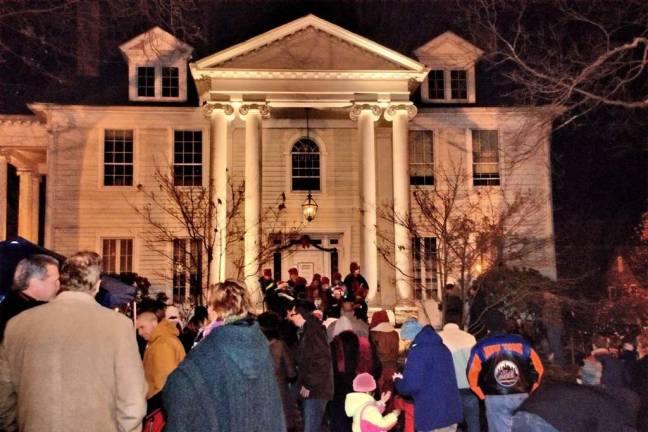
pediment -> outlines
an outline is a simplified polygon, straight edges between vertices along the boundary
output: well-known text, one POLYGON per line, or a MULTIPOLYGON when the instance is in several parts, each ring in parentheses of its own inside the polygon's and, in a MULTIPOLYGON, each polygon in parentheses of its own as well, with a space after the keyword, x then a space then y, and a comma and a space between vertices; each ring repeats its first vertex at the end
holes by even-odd
POLYGON ((149 30, 124 43, 119 47, 123 54, 127 59, 132 58, 139 58, 154 59, 174 57, 179 57, 188 58, 193 50, 191 46, 178 39, 171 34, 156 26, 149 30))
POLYGON ((230 48, 196 62, 196 66, 200 69, 294 70, 325 71, 413 71, 420 72, 425 70, 425 66, 412 59, 326 21, 312 15, 308 15, 230 48))
POLYGON ((469 42, 450 31, 447 31, 418 48, 414 52, 416 56, 420 59, 428 60, 436 58, 456 58, 460 57, 473 62, 477 60, 483 53, 483 51, 469 42))

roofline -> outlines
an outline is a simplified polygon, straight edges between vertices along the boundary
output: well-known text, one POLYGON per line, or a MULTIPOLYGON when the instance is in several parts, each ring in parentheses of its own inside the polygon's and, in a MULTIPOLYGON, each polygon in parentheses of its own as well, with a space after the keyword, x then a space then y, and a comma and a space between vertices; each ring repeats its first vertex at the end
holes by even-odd
POLYGON ((307 15, 265 32, 240 43, 194 62, 198 68, 206 68, 211 64, 218 64, 255 49, 294 33, 311 25, 355 45, 363 46, 381 57, 416 71, 425 71, 425 65, 410 58, 398 52, 385 47, 373 41, 320 18, 312 14, 307 15))

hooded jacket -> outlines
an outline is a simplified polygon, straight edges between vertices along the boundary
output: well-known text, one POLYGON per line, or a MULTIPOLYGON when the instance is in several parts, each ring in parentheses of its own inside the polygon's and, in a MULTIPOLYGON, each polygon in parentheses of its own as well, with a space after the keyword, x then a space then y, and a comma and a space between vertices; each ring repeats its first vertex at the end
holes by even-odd
POLYGON ((348 393, 345 402, 345 411, 348 417, 353 417, 352 432, 380 432, 387 431, 394 427, 398 421, 398 417, 393 413, 388 414, 383 417, 384 405, 374 400, 372 396, 368 394, 359 392, 348 393))
POLYGON ((468 363, 467 374, 469 384, 474 393, 482 400, 488 395, 501 395, 523 393, 528 393, 538 387, 544 371, 542 363, 538 355, 528 342, 522 337, 515 334, 497 333, 480 340, 472 349, 468 363))
POLYGON ((243 319, 214 329, 201 343, 191 350, 183 362, 169 377, 162 396, 167 415, 166 432, 187 432, 194 431, 217 432, 250 432, 285 431, 285 424, 280 397, 275 377, 273 364, 267 340, 253 319, 243 319))
POLYGON ((451 353, 443 343, 441 338, 429 324, 423 328, 414 339, 408 353, 402 379, 396 379, 394 383, 396 389, 400 394, 413 397, 414 402, 415 425, 417 429, 426 431, 450 426, 462 421, 462 407, 451 353))
POLYGON ((302 386, 310 391, 309 399, 318 399, 331 400, 333 396, 333 373, 330 349, 326 337, 326 330, 320 321, 314 316, 310 314, 301 330, 296 361, 298 370, 298 386, 302 386))
POLYGON ((178 366, 185 356, 185 351, 178 337, 179 333, 174 323, 166 319, 162 319, 152 332, 145 350, 143 360, 145 375, 148 385, 147 399, 149 399, 161 391, 170 373, 178 366))

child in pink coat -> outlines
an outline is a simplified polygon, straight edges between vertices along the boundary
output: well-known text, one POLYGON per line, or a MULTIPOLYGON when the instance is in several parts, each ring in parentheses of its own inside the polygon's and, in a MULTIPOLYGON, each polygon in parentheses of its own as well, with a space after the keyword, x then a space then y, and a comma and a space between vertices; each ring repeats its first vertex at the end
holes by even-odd
POLYGON ((376 383, 373 377, 367 373, 362 373, 357 375, 353 382, 353 388, 354 392, 347 395, 345 402, 345 411, 348 417, 353 417, 352 432, 382 432, 389 431, 397 424, 400 411, 396 410, 384 416, 382 414, 385 408, 385 404, 391 398, 391 392, 385 392, 379 401, 375 400, 372 395, 376 388, 376 383))

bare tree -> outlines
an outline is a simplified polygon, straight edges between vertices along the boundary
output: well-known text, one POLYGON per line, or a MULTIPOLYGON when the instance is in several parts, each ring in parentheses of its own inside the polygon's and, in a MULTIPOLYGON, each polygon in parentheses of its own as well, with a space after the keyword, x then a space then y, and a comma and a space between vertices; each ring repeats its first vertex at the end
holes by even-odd
MULTIPOLYGON (((467 290, 474 278, 490 267, 518 263, 544 248, 549 240, 539 237, 528 229, 540 204, 540 197, 530 193, 517 192, 509 193, 500 187, 489 187, 482 191, 470 192, 466 187, 468 179, 463 166, 459 165, 435 173, 435 187, 417 187, 413 194, 414 198, 413 213, 406 218, 396 214, 391 206, 380 209, 379 216, 382 220, 406 227, 413 239, 431 237, 436 239, 434 267, 430 269, 436 277, 439 286, 443 287, 451 280, 456 280, 462 301, 466 300, 467 290)), ((412 286, 417 290, 426 291, 425 281, 416 281, 415 274, 407 274, 397 267, 393 258, 394 244, 393 236, 390 232, 379 230, 380 242, 379 252, 386 262, 411 281, 412 286)), ((445 321, 445 289, 440 299, 432 294, 435 299, 443 302, 443 317, 445 321)))
MULTIPOLYGON (((148 247, 174 264, 174 273, 184 275, 188 274, 195 279, 190 283, 198 288, 190 296, 191 301, 201 305, 204 301, 202 287, 212 284, 210 268, 223 265, 223 261, 227 258, 234 264, 235 277, 241 278, 245 266, 244 255, 240 245, 245 235, 245 229, 243 221, 244 197, 244 183, 234 184, 228 176, 228 198, 226 206, 220 200, 214 202, 211 193, 211 185, 179 186, 175 181, 172 168, 164 169, 157 168, 154 175, 155 186, 149 189, 139 184, 138 191, 145 196, 144 204, 130 203, 132 208, 142 217, 146 225, 143 237, 148 247), (226 243, 224 248, 218 246, 218 231, 214 224, 220 212, 225 212, 226 243), (174 256, 174 252, 169 250, 169 245, 180 240, 184 242, 180 246, 179 256, 174 256), (227 250, 228 257, 222 255, 222 250, 227 250)), ((263 210, 261 225, 266 235, 262 235, 259 255, 256 259, 260 266, 271 260, 275 247, 272 243, 275 236, 279 234, 287 238, 297 237, 303 225, 286 223, 283 219, 285 198, 281 195, 276 203, 263 210)), ((160 276, 168 277, 168 273, 161 271, 160 276)))
POLYGON ((558 0, 533 1, 529 0, 478 0, 468 2, 458 1, 459 6, 465 13, 468 28, 472 29, 474 39, 487 53, 485 58, 491 66, 504 73, 513 85, 509 93, 517 102, 534 105, 547 105, 564 108, 563 126, 599 106, 619 107, 625 109, 640 109, 648 107, 648 83, 646 71, 648 64, 648 3, 642 0, 630 0, 622 2, 603 0, 582 1, 558 0))

